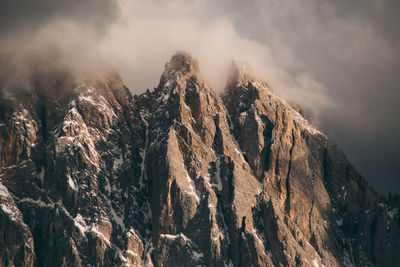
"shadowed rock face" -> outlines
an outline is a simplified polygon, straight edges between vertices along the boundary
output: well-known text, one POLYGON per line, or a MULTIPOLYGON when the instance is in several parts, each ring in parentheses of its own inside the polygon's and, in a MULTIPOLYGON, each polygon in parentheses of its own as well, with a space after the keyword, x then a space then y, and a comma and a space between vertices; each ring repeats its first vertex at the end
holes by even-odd
POLYGON ((177 53, 167 65, 156 89, 133 97, 116 74, 110 72, 79 82, 56 73, 38 88, 0 97, 0 266, 176 266, 395 266, 400 260, 399 204, 394 197, 391 201, 381 200, 354 169, 337 146, 311 124, 298 109, 275 96, 267 83, 256 78, 243 67, 233 63, 224 94, 220 98, 201 77, 197 62, 187 54, 177 53), (57 84, 63 94, 45 94, 47 87, 52 92, 57 84))

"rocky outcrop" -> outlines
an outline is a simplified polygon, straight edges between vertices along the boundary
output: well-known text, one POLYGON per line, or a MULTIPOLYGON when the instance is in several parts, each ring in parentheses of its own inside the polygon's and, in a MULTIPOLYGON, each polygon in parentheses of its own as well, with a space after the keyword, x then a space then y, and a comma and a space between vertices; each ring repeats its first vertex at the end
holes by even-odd
POLYGON ((0 258, 0 266, 33 266, 34 262, 34 245, 32 235, 30 230, 24 222, 22 213, 18 208, 15 203, 7 188, 0 184, 0 258))
POLYGON ((132 105, 132 96, 116 74, 105 73, 101 78, 89 79, 78 83, 62 83, 66 77, 53 73, 59 80, 60 90, 69 94, 53 95, 43 95, 46 84, 40 83, 41 87, 30 90, 30 98, 19 92, 13 98, 7 97, 7 111, 3 116, 2 133, 0 147, 2 158, 10 160, 2 167, 1 182, 10 191, 32 234, 34 242, 35 266, 66 266, 111 265, 129 263, 141 263, 142 255, 136 255, 144 244, 137 231, 145 231, 146 227, 141 218, 144 207, 136 201, 145 198, 146 193, 142 193, 137 185, 141 172, 140 148, 144 135, 142 121, 138 120, 132 105), (19 103, 22 97, 28 104, 19 103))
POLYGON ((381 200, 353 168, 339 148, 314 126, 299 108, 276 97, 267 83, 257 78, 242 66, 233 63, 224 94, 220 98, 201 77, 197 61, 184 53, 178 53, 167 63, 157 88, 133 97, 117 75, 109 70, 79 81, 64 73, 51 73, 43 78, 36 78, 32 89, 5 94, 0 98, 0 180, 1 184, 0 213, 0 265, 37 266, 273 266, 395 266, 400 259, 396 252, 400 247, 400 221, 397 202, 381 200))
MULTIPOLYGON (((378 265, 383 266, 395 266, 399 259, 392 258, 400 243, 391 237, 387 239, 383 249, 388 257, 384 259, 380 257, 381 251, 373 241, 373 237, 386 226, 386 233, 399 235, 398 218, 378 226, 373 220, 380 220, 382 213, 392 214, 392 208, 380 202, 376 194, 357 173, 337 146, 311 124, 301 111, 275 96, 268 84, 254 78, 245 68, 234 64, 231 70, 230 79, 223 97, 224 102, 232 119, 233 133, 255 174, 258 179, 263 182, 263 194, 260 203, 260 208, 267 241, 274 255, 272 259, 273 263, 293 266, 298 265, 307 265, 313 262, 330 266, 339 266, 349 264, 360 266, 378 265)), ((398 209, 394 208, 396 215, 398 209)))
MULTIPOLYGON (((149 127, 146 163, 147 170, 146 177, 151 187, 152 197, 152 239, 155 246, 161 246, 163 251, 172 249, 168 252, 156 253, 154 258, 156 265, 162 265, 176 255, 175 247, 179 247, 180 253, 193 254, 193 264, 216 266, 228 265, 233 257, 239 261, 242 245, 254 250, 254 244, 241 237, 247 234, 257 241, 252 224, 251 208, 256 204, 256 196, 260 194, 262 186, 251 174, 251 170, 231 135, 226 111, 222 101, 199 76, 197 63, 187 55, 177 54, 168 65, 156 90, 143 96, 151 105, 147 107, 148 113, 146 117, 149 127)), ((183 266, 186 261, 174 263, 183 266)))

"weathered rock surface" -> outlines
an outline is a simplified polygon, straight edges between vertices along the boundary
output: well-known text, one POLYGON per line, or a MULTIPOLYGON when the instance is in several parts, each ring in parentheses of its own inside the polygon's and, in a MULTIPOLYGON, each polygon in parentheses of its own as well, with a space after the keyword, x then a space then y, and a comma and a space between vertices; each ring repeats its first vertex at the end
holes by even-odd
POLYGON ((177 53, 167 65, 157 88, 133 98, 116 73, 106 72, 79 82, 66 73, 51 73, 36 79, 32 89, 0 96, 0 266, 147 266, 395 266, 400 260, 400 229, 399 202, 380 199, 354 169, 337 146, 313 126, 299 108, 276 97, 267 83, 256 78, 243 67, 233 63, 224 94, 220 98, 202 78, 196 61, 184 53, 177 53))

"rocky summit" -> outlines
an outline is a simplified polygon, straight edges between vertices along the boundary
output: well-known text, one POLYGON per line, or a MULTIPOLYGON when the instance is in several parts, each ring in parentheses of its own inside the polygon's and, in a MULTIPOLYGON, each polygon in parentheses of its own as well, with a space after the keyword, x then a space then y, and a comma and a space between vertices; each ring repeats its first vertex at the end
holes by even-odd
POLYGON ((56 71, 34 76, 30 88, 3 90, 0 99, 0 266, 400 266, 400 205, 398 200, 379 197, 356 171, 336 144, 314 126, 300 108, 277 97, 267 83, 257 78, 243 66, 233 63, 224 93, 220 96, 202 79, 197 62, 186 53, 177 53, 167 64, 156 89, 133 97, 117 74, 111 71, 78 79, 68 72, 56 71))

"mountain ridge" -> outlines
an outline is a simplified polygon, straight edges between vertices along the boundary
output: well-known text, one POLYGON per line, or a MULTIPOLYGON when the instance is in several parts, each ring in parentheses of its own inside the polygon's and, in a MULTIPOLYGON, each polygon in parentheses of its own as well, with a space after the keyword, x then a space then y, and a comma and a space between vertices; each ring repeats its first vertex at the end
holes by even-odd
POLYGON ((187 54, 179 51, 167 65, 156 89, 133 97, 116 73, 110 73, 103 79, 92 79, 73 86, 65 82, 67 94, 51 94, 55 99, 44 98, 33 89, 21 105, 16 98, 6 105, 2 97, 0 140, 0 174, 1 188, 0 231, 5 238, 0 244, 0 265, 43 266, 115 266, 184 266, 193 264, 203 266, 308 266, 312 264, 322 266, 394 266, 400 260, 395 252, 399 249, 400 221, 397 207, 381 201, 376 193, 356 171, 339 148, 314 126, 294 107, 274 95, 268 83, 258 79, 237 64, 233 64, 224 93, 219 97, 201 77, 197 61, 187 54), (16 228, 24 230, 18 235, 13 234, 16 228), (10 215, 10 210, 15 211, 17 219, 10 215))

